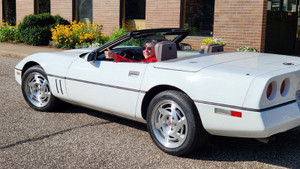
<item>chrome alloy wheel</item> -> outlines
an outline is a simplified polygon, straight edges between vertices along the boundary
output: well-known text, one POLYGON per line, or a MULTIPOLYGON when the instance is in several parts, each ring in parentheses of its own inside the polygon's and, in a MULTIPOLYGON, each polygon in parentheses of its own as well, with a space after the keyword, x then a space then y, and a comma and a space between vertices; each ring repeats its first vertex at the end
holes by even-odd
POLYGON ((25 93, 28 99, 31 103, 32 104, 37 107, 43 107, 47 105, 50 100, 51 94, 48 81, 46 77, 45 77, 41 74, 37 72, 33 72, 26 78, 25 87, 25 93))
POLYGON ((169 100, 164 100, 158 103, 157 103, 152 113, 152 125, 151 123, 153 130, 154 134, 158 141, 164 146, 168 148, 176 148, 182 145, 186 139, 187 138, 188 128, 187 120, 184 112, 180 106, 173 101, 169 100))

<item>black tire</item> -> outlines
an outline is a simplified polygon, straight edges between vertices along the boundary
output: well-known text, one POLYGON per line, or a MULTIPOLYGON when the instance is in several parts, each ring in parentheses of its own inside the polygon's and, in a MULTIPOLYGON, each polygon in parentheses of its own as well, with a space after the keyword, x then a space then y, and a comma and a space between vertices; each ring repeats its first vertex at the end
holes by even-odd
POLYGON ((38 111, 54 111, 58 106, 59 108, 60 100, 58 99, 52 95, 49 84, 47 76, 44 70, 39 66, 34 66, 30 68, 24 73, 24 74, 22 78, 22 93, 25 100, 30 107, 38 111))
POLYGON ((158 94, 151 101, 147 111, 147 124, 148 130, 152 139, 157 146, 163 151, 169 154, 179 156, 185 155, 192 152, 197 150, 205 144, 207 140, 208 135, 203 126, 197 110, 192 100, 185 94, 179 91, 169 90, 170 91, 165 91, 158 94))

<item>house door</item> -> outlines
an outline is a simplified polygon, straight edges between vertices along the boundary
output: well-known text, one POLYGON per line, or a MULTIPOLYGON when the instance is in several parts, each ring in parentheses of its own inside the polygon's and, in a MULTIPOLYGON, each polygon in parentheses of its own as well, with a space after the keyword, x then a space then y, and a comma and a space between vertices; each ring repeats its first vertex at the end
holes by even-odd
POLYGON ((297 32, 299 4, 299 0, 268 0, 267 22, 266 29, 266 33, 265 52, 268 53, 287 54, 292 55, 296 54, 297 36, 297 32))
POLYGON ((146 28, 145 23, 145 19, 146 13, 145 15, 146 0, 122 0, 121 2, 122 10, 122 14, 121 12, 122 18, 122 27, 125 28, 130 31, 144 29, 146 28))

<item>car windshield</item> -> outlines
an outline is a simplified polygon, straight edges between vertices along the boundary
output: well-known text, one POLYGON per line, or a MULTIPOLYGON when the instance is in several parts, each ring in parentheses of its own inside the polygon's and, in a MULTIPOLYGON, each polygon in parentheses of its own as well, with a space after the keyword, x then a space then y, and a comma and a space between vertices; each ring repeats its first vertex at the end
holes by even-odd
POLYGON ((142 47, 145 42, 153 40, 157 42, 166 41, 173 41, 179 36, 177 35, 166 35, 163 33, 154 33, 156 34, 152 34, 135 38, 132 37, 131 39, 120 44, 115 47, 116 48, 125 47, 123 46, 132 47, 142 47))

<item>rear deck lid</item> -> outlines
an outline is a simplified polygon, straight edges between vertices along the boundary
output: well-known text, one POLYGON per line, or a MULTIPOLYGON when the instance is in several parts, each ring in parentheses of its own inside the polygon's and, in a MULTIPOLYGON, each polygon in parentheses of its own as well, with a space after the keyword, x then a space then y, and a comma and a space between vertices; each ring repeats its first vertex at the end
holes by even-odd
POLYGON ((292 66, 296 66, 300 64, 300 59, 296 57, 287 56, 283 55, 270 54, 260 53, 254 53, 236 52, 234 53, 221 53, 210 55, 198 55, 175 59, 164 62, 157 62, 153 67, 160 69, 165 69, 192 72, 196 72, 206 68, 213 69, 217 69, 221 71, 227 71, 235 73, 243 73, 250 74, 255 76, 266 73, 286 68, 292 66))

